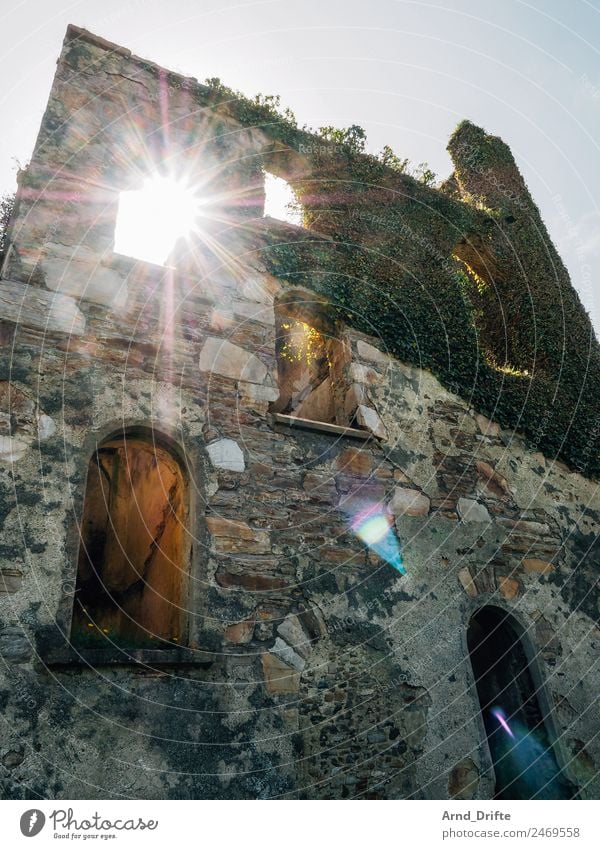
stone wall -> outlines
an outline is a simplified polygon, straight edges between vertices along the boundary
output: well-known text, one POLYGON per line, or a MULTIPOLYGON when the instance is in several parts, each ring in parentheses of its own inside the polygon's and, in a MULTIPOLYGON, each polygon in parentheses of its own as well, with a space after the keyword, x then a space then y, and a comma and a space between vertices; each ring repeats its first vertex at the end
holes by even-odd
MULTIPOLYGON (((260 248, 269 243, 264 221, 249 222, 248 206, 232 213, 237 224, 219 238, 228 262, 216 260, 204 244, 170 270, 112 255, 115 204, 144 148, 129 123, 135 114, 148 126, 160 126, 160 89, 142 62, 92 37, 66 42, 35 156, 22 185, 11 235, 13 246, 0 286, 2 358, 0 662, 2 796, 6 798, 267 798, 491 798, 493 775, 466 645, 468 619, 484 603, 510 610, 523 630, 539 675, 540 695, 564 770, 584 798, 598 797, 600 754, 597 707, 599 524, 598 484, 528 448, 521 436, 482 416, 425 370, 397 361, 374 336, 343 328, 349 382, 377 420, 361 434, 293 428, 276 420, 268 406, 278 398, 273 301, 290 286, 266 271, 260 248), (164 656, 108 650, 100 662, 72 655, 68 646, 87 468, 96 445, 127 427, 158 433, 183 468, 190 496, 186 532, 191 543, 187 646, 164 656), (391 515, 405 573, 362 542, 350 521, 367 504, 391 515), (85 52, 88 71, 75 66, 85 52)), ((185 148, 193 142, 207 152, 214 116, 195 107, 183 83, 175 100, 169 140, 201 170, 206 165, 185 148)), ((217 177, 257 198, 257 177, 235 165, 264 144, 259 131, 233 126, 217 177)))

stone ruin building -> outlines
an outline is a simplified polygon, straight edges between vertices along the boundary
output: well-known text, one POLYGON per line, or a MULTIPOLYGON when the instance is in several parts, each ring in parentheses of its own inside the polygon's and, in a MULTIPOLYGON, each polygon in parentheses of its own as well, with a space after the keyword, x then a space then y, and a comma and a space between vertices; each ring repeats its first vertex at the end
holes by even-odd
POLYGON ((299 128, 272 98, 244 99, 214 78, 203 84, 165 70, 83 30, 69 26, 32 160, 21 175, 2 260, 0 285, 1 379, 0 777, 3 798, 583 798, 598 798, 600 787, 598 631, 600 355, 593 331, 506 144, 464 121, 449 141, 454 174, 437 189, 411 177, 389 149, 379 158, 364 152, 357 130, 319 135, 299 128), (267 181, 293 189, 300 213, 296 224, 264 214, 267 181), (175 205, 165 192, 144 204, 143 185, 150 180, 174 180, 175 205), (137 217, 133 232, 151 253, 145 260, 125 245, 127 209, 137 217), (178 215, 190 203, 198 225, 180 239, 178 215))

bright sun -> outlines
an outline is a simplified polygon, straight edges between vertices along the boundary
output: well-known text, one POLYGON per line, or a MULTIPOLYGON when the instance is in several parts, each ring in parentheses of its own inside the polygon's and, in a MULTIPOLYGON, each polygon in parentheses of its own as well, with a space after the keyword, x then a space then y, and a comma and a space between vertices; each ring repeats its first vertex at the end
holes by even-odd
POLYGON ((145 180, 141 190, 122 192, 120 196, 115 232, 114 251, 144 261, 160 265, 165 264, 178 239, 187 236, 195 228, 199 210, 199 202, 193 192, 181 182, 158 175, 145 180))

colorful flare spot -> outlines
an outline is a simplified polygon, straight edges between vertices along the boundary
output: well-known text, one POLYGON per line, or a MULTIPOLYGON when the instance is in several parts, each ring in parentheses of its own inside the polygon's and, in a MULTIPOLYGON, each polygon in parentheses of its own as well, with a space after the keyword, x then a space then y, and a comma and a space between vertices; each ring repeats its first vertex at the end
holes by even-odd
POLYGON ((510 728, 506 719, 503 711, 499 708, 494 708, 491 712, 492 714, 497 720, 501 726, 507 733, 510 737, 514 739, 514 734, 510 728))
POLYGON ((393 528, 393 518, 379 503, 363 508, 351 521, 352 529, 362 541, 378 555, 402 574, 406 572, 402 564, 402 559, 399 542, 393 528))

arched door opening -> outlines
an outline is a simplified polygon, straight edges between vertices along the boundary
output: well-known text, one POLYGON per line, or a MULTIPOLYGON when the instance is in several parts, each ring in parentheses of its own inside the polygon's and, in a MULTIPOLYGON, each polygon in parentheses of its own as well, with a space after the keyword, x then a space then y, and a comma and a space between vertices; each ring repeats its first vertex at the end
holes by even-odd
POLYGON ((95 451, 89 463, 85 499, 80 533, 81 537, 71 635, 71 642, 78 647, 108 647, 112 644, 129 648, 180 645, 186 641, 186 630, 184 593, 187 585, 189 559, 186 526, 187 500, 185 483, 180 464, 167 449, 145 435, 132 433, 103 442, 95 451))
POLYGON ((467 635, 468 647, 496 779, 494 799, 571 799, 577 792, 561 771, 552 747, 551 738, 534 684, 534 678, 520 635, 521 630, 514 618, 503 609, 493 606, 486 606, 477 611, 470 621, 467 635))

